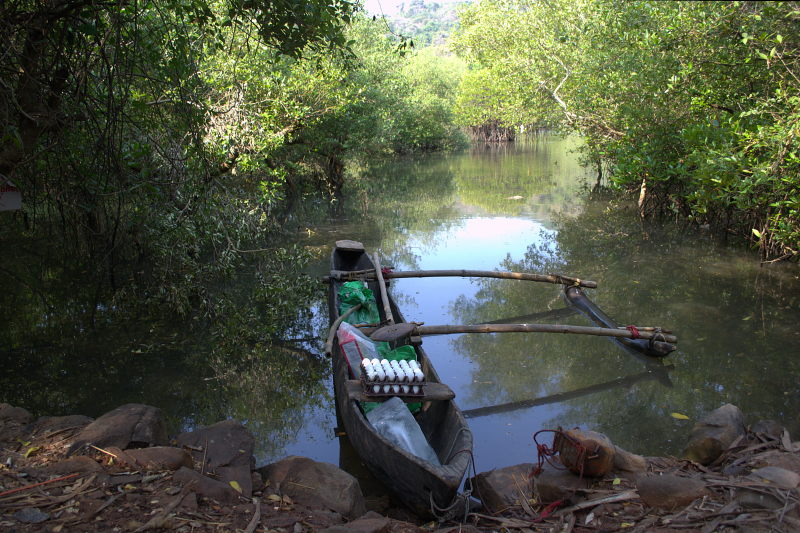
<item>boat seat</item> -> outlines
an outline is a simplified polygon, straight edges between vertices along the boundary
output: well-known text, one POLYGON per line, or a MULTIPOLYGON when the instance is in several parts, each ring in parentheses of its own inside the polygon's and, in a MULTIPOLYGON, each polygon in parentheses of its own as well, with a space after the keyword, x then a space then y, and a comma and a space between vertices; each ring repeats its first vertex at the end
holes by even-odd
MULTIPOLYGON (((409 396, 397 395, 400 399, 407 403, 414 402, 419 402, 449 400, 455 398, 455 394, 450 387, 442 383, 429 383, 423 384, 423 390, 424 394, 421 396, 409 396)), ((349 399, 357 401, 380 401, 383 399, 388 399, 392 396, 380 397, 369 396, 365 394, 360 380, 346 380, 347 392, 349 399)))

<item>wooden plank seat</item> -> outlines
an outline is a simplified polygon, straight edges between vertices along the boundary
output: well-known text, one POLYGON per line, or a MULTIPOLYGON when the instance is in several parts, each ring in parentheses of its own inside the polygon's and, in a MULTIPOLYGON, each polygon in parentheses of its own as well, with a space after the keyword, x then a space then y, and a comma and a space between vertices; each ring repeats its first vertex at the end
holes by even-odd
MULTIPOLYGON (((407 403, 412 402, 444 400, 450 400, 454 398, 455 394, 450 387, 442 383, 428 382, 423 385, 423 395, 410 396, 396 395, 402 400, 407 403)), ((379 396, 377 397, 369 396, 364 392, 361 381, 352 379, 346 381, 347 392, 349 399, 357 401, 382 401, 390 398, 390 396, 379 396)))

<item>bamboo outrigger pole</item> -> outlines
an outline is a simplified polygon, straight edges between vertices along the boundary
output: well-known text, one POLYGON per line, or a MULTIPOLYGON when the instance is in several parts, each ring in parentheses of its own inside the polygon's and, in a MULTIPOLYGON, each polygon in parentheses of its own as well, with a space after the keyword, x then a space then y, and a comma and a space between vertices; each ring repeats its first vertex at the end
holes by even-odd
POLYGON ((488 324, 466 325, 440 325, 426 326, 413 323, 402 323, 383 327, 372 332, 370 338, 376 341, 392 341, 411 335, 426 335, 464 333, 499 333, 524 332, 565 333, 630 338, 639 338, 674 343, 678 342, 676 336, 655 331, 644 331, 636 333, 626 329, 565 325, 543 324, 488 324))
POLYGON ((380 291, 381 299, 383 304, 386 321, 387 321, 389 325, 394 324, 394 321, 387 292, 387 289, 380 263, 379 255, 376 251, 374 255, 375 272, 380 291))
MULTIPOLYGON (((571 286, 575 285, 588 288, 597 288, 597 282, 558 274, 541 274, 514 272, 456 269, 445 270, 394 271, 383 274, 384 278, 391 279, 434 277, 483 277, 543 282, 571 286)), ((324 281, 339 280, 376 279, 378 275, 374 269, 358 271, 331 271, 331 275, 323 278, 324 281)))

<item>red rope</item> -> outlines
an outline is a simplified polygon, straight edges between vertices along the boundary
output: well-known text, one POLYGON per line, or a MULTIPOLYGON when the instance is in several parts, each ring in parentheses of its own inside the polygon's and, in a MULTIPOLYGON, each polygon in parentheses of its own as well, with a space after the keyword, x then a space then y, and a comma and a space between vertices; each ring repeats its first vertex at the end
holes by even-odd
POLYGON ((383 267, 382 266, 381 271, 384 276, 393 272, 392 268, 388 267, 383 267))
POLYGON ((545 507, 539 515, 535 518, 530 521, 532 522, 539 522, 547 518, 560 506, 564 504, 564 500, 558 500, 551 503, 545 507))
POLYGON ((8 490, 0 493, 0 498, 14 493, 50 483, 61 481, 75 477, 81 474, 79 472, 71 474, 52 479, 42 482, 27 485, 8 490))
POLYGON ((574 452, 574 462, 579 468, 579 477, 583 478, 583 474, 585 463, 589 451, 578 441, 568 435, 560 428, 556 430, 551 430, 547 429, 538 431, 532 436, 537 450, 537 465, 533 468, 529 477, 534 477, 540 474, 545 462, 558 469, 565 469, 566 465, 562 462, 555 462, 551 459, 566 448, 571 448, 574 452), (554 434, 552 447, 539 443, 537 438, 540 434, 545 432, 554 434))
POLYGON ((630 331, 633 339, 637 339, 641 337, 640 336, 638 329, 635 325, 630 325, 626 326, 626 329, 630 331))

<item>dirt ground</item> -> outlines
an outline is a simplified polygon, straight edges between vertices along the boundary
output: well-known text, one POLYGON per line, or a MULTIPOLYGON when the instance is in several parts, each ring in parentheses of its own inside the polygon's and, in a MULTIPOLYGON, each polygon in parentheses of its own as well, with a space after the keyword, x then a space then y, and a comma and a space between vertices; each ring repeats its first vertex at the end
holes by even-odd
POLYGON ((559 506, 541 504, 529 485, 521 486, 516 501, 495 515, 477 508, 448 522, 421 522, 399 509, 380 514, 373 512, 352 521, 330 510, 300 504, 255 480, 252 498, 226 503, 199 494, 193 484, 175 481, 173 470, 149 471, 127 467, 102 450, 65 460, 65 449, 80 428, 75 426, 28 437, 18 429, 0 436, 0 530, 10 532, 60 532, 64 531, 109 532, 173 531, 180 532, 260 532, 359 531, 363 532, 464 531, 539 531, 595 533, 600 531, 675 532, 754 531, 799 532, 798 487, 800 480, 800 444, 791 442, 787 433, 772 436, 749 432, 709 466, 672 458, 649 458, 647 477, 693 484, 701 489, 689 502, 680 501, 687 488, 679 486, 677 496, 661 487, 646 489, 639 479, 610 475, 581 488, 559 506))

